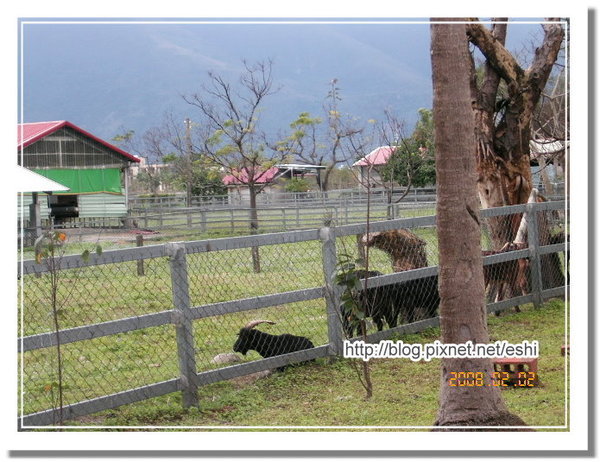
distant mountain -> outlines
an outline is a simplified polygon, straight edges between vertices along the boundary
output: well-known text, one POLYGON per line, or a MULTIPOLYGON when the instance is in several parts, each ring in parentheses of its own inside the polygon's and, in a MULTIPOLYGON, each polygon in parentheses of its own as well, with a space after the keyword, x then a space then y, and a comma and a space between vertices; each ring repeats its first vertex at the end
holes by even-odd
POLYGON ((301 111, 319 116, 332 79, 337 78, 342 98, 339 110, 364 120, 381 117, 384 109, 392 108, 412 129, 419 107, 432 107, 428 24, 240 24, 141 24, 28 24, 24 25, 23 56, 23 118, 25 122, 66 119, 108 140, 123 129, 133 129, 139 134, 160 123, 166 110, 172 112, 178 117, 194 119, 198 112, 183 101, 182 96, 201 91, 201 84, 207 82, 207 71, 212 70, 235 83, 242 69, 242 61, 274 60, 274 84, 282 88, 267 100, 262 115, 262 128, 272 133, 285 129, 301 111))

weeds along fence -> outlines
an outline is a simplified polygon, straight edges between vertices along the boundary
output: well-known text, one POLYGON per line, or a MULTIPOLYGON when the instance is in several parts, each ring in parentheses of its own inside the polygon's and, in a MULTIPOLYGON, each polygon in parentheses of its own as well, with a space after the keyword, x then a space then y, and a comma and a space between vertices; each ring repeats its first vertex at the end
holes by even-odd
MULTIPOLYGON (((202 401, 202 386, 220 381, 235 380, 300 361, 341 355, 343 340, 349 335, 339 309, 342 290, 335 278, 339 262, 345 258, 357 258, 366 246, 357 246, 357 237, 367 232, 366 223, 289 232, 174 243, 108 251, 85 258, 74 254, 56 260, 58 271, 51 271, 47 261, 26 260, 18 267, 21 281, 18 351, 21 366, 19 423, 22 429, 56 425, 64 421, 175 392, 181 392, 183 406, 193 406, 202 401), (256 329, 272 335, 291 334, 309 339, 315 347, 265 358, 251 350, 235 364, 219 364, 220 353, 231 353, 241 328, 252 320, 268 320, 276 324, 262 324, 256 329)), ((484 262, 491 300, 488 311, 501 311, 523 303, 541 304, 544 299, 565 294, 565 257, 568 243, 549 239, 565 229, 564 202, 550 202, 482 210, 483 221, 507 220, 526 211, 528 219, 528 245, 523 249, 486 256, 484 262), (516 294, 490 290, 494 281, 510 280, 517 263, 529 259, 527 291, 516 294)), ((400 302, 396 320, 380 331, 369 322, 369 342, 438 325, 436 314, 422 310, 436 289, 425 283, 437 274, 438 255, 434 216, 372 222, 367 230, 385 236, 387 230, 408 229, 419 245, 396 249, 379 243, 369 246, 369 269, 375 271, 362 292, 375 304, 384 305, 396 297, 400 302), (399 253, 412 255, 415 248, 426 258, 407 271, 393 272, 399 253)), ((497 248, 493 234, 484 226, 481 240, 485 249, 497 248)), ((276 349, 282 345, 270 343, 276 349)))

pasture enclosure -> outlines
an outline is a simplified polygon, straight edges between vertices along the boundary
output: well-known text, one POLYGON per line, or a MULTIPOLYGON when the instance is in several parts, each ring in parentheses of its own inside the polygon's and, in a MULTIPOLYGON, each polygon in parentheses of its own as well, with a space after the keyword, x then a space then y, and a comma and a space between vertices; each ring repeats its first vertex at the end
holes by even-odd
MULTIPOLYGON (((144 242, 222 237, 246 235, 250 229, 250 210, 249 206, 213 205, 185 207, 180 202, 171 200, 162 202, 158 201, 147 207, 133 206, 126 220, 118 218, 92 219, 66 219, 60 224, 52 223, 48 220, 43 220, 43 228, 65 229, 72 240, 82 242, 92 242, 98 240, 118 245, 133 244, 138 236, 143 236, 144 242)), ((257 207, 258 223, 257 234, 304 229, 313 229, 327 225, 334 226, 363 222, 367 207, 365 202, 331 201, 324 203, 312 202, 292 202, 288 204, 266 203, 257 207)), ((435 202, 423 202, 403 202, 395 204, 375 203, 370 205, 370 215, 373 220, 383 220, 387 218, 403 218, 432 215, 435 209, 435 202)), ((25 234, 29 228, 25 227, 25 234)))
MULTIPOLYGON (((52 322, 50 269, 46 262, 24 261, 18 268, 22 284, 18 347, 22 374, 20 382, 20 423, 22 429, 57 424, 61 414, 65 420, 174 392, 181 391, 186 407, 197 403, 197 387, 305 360, 341 355, 344 333, 339 308, 342 288, 334 282, 340 259, 360 256, 357 235, 407 228, 424 244, 427 265, 406 271, 393 272, 389 252, 371 247, 369 253, 369 269, 382 273, 361 284, 381 289, 414 280, 413 290, 419 290, 418 280, 437 275, 438 258, 434 216, 418 217, 260 235, 171 243, 108 251, 85 258, 74 254, 58 258, 58 289, 56 293, 60 330, 55 333, 52 322), (251 350, 243 362, 227 366, 211 363, 216 355, 231 352, 239 330, 251 320, 271 320, 277 324, 259 329, 272 335, 285 333, 308 338, 316 347, 263 359, 251 350), (58 405, 58 346, 61 353, 62 390, 64 403, 61 411, 58 405), (259 255, 260 272, 253 263, 252 255, 259 255)), ((564 295, 566 285, 564 265, 569 242, 548 243, 546 231, 565 230, 564 202, 549 202, 482 210, 481 217, 506 219, 524 212, 537 219, 528 220, 528 247, 483 257, 491 280, 510 279, 511 264, 523 259, 529 259, 527 294, 506 294, 489 289, 493 300, 488 306, 488 312, 501 311, 523 303, 541 304, 544 299, 564 295)), ((401 333, 416 332, 439 323, 438 318, 408 312, 406 308, 400 313, 398 326, 380 331, 370 328, 368 341, 375 342, 401 333)), ((484 226, 481 246, 489 250, 493 246, 484 226)))
MULTIPOLYGON (((46 219, 42 220, 42 228, 47 229, 61 229, 68 233, 70 242, 88 243, 97 241, 107 248, 121 248, 135 245, 180 240, 193 240, 246 235, 250 229, 250 209, 248 204, 231 203, 228 196, 193 196, 190 208, 186 206, 184 195, 173 195, 162 197, 130 197, 128 217, 82 218, 64 218, 60 223, 46 219)), ((415 188, 402 198, 405 191, 401 188, 395 188, 392 194, 381 187, 368 192, 359 190, 338 190, 325 192, 287 193, 282 192, 262 194, 257 197, 258 234, 363 223, 368 210, 372 221, 427 216, 435 214, 435 188, 415 188)), ((31 242, 32 225, 25 220, 23 229, 17 231, 25 236, 24 242, 31 242)), ((562 200, 564 195, 551 196, 551 200, 562 200)))

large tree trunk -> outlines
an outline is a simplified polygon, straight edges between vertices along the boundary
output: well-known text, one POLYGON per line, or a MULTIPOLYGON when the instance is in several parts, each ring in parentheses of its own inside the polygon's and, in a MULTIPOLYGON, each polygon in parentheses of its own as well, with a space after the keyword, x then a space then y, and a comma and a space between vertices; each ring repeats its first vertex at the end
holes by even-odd
MULTIPOLYGON (((469 55, 464 24, 432 24, 431 29, 432 35, 431 50, 433 74, 437 188, 438 186, 437 225, 440 258, 439 263, 440 316, 443 343, 463 343, 470 341, 476 344, 489 342, 485 304, 484 281, 480 241, 479 204, 476 187, 474 119, 471 103, 469 84, 469 55)), ((440 406, 435 426, 478 426, 525 425, 521 419, 509 413, 497 387, 490 386, 493 369, 491 359, 451 358, 442 360, 440 406), (451 372, 466 372, 483 373, 486 386, 450 386, 451 372)))
MULTIPOLYGON (((545 33, 542 45, 536 49, 534 58, 530 68, 524 70, 504 47, 507 24, 495 23, 490 30, 478 23, 472 23, 467 26, 468 38, 479 48, 486 58, 482 83, 476 82, 474 65, 471 60, 471 99, 476 121, 478 190, 483 208, 526 203, 532 188, 529 141, 531 137, 531 127, 534 111, 557 57, 565 33, 560 24, 547 24, 543 26, 545 33), (501 80, 505 82, 506 92, 502 100, 499 95, 499 87, 501 80)), ((521 217, 515 217, 511 220, 494 220, 490 223, 494 245, 501 245, 514 238, 521 217)))
MULTIPOLYGON (((560 24, 543 24, 544 36, 543 43, 536 49, 531 66, 527 69, 522 69, 514 58, 504 47, 508 25, 497 22, 489 30, 479 23, 467 24, 467 36, 479 49, 486 58, 481 84, 477 82, 475 68, 471 57, 471 100, 476 122, 477 187, 482 207, 486 208, 520 204, 526 203, 533 186, 530 165, 530 144, 534 112, 558 55, 564 36, 564 30, 560 24), (505 83, 504 96, 500 96, 500 81, 505 83)), ((488 218, 488 224, 493 247, 498 250, 507 242, 513 241, 521 220, 521 213, 510 216, 488 218)), ((544 256, 542 267, 544 288, 556 287, 565 284, 559 257, 555 255, 544 256)), ((540 217, 540 245, 548 245, 550 234, 545 217, 540 217)), ((500 18, 503 22, 508 18, 500 18)))

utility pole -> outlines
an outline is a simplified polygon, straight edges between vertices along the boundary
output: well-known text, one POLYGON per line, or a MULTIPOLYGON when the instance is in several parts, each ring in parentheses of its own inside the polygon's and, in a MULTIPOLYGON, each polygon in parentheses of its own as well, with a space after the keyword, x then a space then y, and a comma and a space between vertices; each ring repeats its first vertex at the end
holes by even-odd
POLYGON ((192 150, 191 131, 191 127, 192 123, 190 118, 186 118, 184 121, 186 129, 185 130, 186 152, 186 175, 185 173, 186 181, 186 207, 192 207, 192 183, 193 179, 192 164, 192 150))

